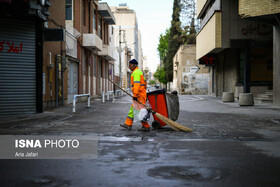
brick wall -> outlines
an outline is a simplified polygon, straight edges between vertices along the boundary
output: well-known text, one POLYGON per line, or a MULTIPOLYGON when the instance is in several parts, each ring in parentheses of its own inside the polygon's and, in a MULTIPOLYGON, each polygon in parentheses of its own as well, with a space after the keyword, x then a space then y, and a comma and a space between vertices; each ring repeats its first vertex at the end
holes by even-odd
POLYGON ((239 13, 241 16, 242 17, 251 17, 265 15, 271 14, 280 13, 280 0, 239 0, 239 13))
MULTIPOLYGON (((53 102, 55 99, 55 63, 56 57, 55 59, 56 54, 61 55, 61 51, 65 51, 65 42, 57 42, 51 41, 53 42, 44 42, 43 47, 43 73, 45 73, 45 95, 43 95, 43 102, 48 102, 52 100, 53 102), (53 68, 49 69, 50 58, 49 51, 52 55, 51 57, 51 61, 53 68), (51 83, 51 86, 48 82, 49 78, 51 83), (52 91, 52 97, 51 94, 51 89, 52 91)), ((51 5, 49 8, 50 15, 49 18, 53 19, 55 22, 63 27, 65 27, 65 1, 53 1, 55 0, 51 1, 51 5)), ((68 90, 67 86, 68 76, 68 71, 67 69, 64 73, 64 99, 67 99, 67 94, 68 90)), ((56 25, 52 22, 48 20, 48 28, 60 28, 60 26, 56 25)))

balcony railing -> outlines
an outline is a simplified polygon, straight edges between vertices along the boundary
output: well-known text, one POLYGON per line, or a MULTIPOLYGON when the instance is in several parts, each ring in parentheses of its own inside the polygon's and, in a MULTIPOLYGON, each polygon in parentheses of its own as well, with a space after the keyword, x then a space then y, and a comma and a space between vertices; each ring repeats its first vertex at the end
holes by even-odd
POLYGON ((99 3, 98 4, 98 10, 99 14, 103 17, 104 21, 108 23, 109 24, 115 24, 116 22, 115 18, 110 8, 106 2, 101 2, 99 3))
POLYGON ((83 47, 84 47, 92 51, 101 51, 102 49, 102 41, 99 37, 98 35, 92 33, 90 34, 83 34, 83 47))
POLYGON ((115 61, 114 56, 113 49, 114 48, 108 45, 103 45, 102 51, 98 52, 98 55, 101 56, 107 60, 111 61, 115 61))
POLYGON ((197 37, 196 58, 199 59, 206 55, 207 54, 213 52, 222 48, 222 19, 221 12, 216 12, 208 22, 201 30, 198 34, 197 37))

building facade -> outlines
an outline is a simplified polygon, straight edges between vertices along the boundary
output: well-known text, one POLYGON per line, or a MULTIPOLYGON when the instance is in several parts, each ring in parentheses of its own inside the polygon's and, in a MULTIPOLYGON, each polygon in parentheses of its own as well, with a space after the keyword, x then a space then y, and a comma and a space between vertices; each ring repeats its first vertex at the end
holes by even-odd
POLYGON ((242 18, 254 21, 259 24, 264 23, 269 23, 273 25, 273 101, 276 106, 280 106, 280 50, 280 1, 271 0, 267 1, 249 0, 239 0, 239 14, 242 18))
POLYGON ((272 50, 273 28, 271 24, 267 23, 258 23, 251 20, 242 19, 238 12, 238 0, 216 0, 212 1, 208 0, 197 0, 197 16, 201 21, 201 29, 197 35, 197 59, 201 64, 210 66, 210 87, 209 94, 221 96, 223 92, 234 92, 235 97, 238 98, 239 93, 253 93, 255 97, 259 94, 272 89, 273 79, 273 61, 272 50))
POLYGON ((100 96, 104 92, 113 90, 113 85, 107 79, 113 79, 114 73, 114 59, 115 61, 113 50, 114 49, 113 42, 113 34, 114 30, 112 29, 111 25, 115 24, 115 19, 107 3, 99 3, 98 1, 76 0, 68 0, 66 3, 66 26, 67 30, 66 41, 66 48, 68 71, 68 103, 71 103, 74 94, 89 94, 93 97, 100 96))
POLYGON ((48 29, 44 29, 44 22, 46 22, 50 14, 49 11, 51 5, 49 1, 29 0, 20 0, 16 1, 8 0, 0 0, 0 23, 1 27, 0 32, 0 114, 11 114, 34 113, 43 111, 43 94, 44 88, 42 83, 44 79, 43 74, 43 31, 48 29))
POLYGON ((131 9, 125 4, 117 7, 111 7, 113 13, 116 19, 115 34, 115 46, 118 47, 117 49, 119 57, 117 64, 121 62, 121 72, 122 88, 126 88, 130 87, 130 76, 131 72, 128 68, 128 63, 130 59, 136 59, 138 62, 138 67, 143 71, 143 58, 141 38, 141 34, 138 25, 136 14, 134 10, 131 9))
POLYGON ((107 3, 103 3, 96 0, 71 0, 61 1, 47 0, 43 1, 39 0, 0 0, 0 25, 1 23, 0 35, 0 114, 14 114, 42 112, 68 103, 72 103, 74 94, 88 94, 92 97, 100 96, 104 92, 112 91, 114 89, 113 85, 108 79, 114 79, 114 63, 115 59, 113 51, 114 47, 114 29, 111 25, 115 24, 115 19, 107 3))
POLYGON ((208 94, 209 71, 209 67, 203 65, 199 65, 198 61, 196 59, 196 44, 190 44, 186 45, 181 45, 178 50, 173 59, 173 90, 175 90, 180 94, 203 95, 208 94))
MULTIPOLYGON (((51 38, 50 41, 44 41, 43 48, 43 76, 42 80, 43 94, 43 98, 44 110, 49 110, 58 106, 62 106, 67 98, 67 94, 68 92, 67 88, 68 68, 66 68, 65 53, 65 45, 64 36, 61 38, 51 38)), ((49 9, 50 17, 44 25, 44 29, 55 30, 53 31, 60 30, 65 31, 65 9, 61 7, 65 7, 65 1, 50 1, 51 5, 49 9)))

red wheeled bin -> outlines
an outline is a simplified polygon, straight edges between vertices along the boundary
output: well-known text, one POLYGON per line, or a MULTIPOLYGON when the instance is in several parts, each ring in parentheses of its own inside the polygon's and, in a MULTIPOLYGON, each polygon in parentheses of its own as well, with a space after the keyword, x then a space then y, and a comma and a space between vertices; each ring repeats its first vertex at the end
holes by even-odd
MULTIPOLYGON (((152 110, 174 121, 176 121, 178 119, 179 111, 179 100, 178 96, 177 91, 173 91, 170 95, 170 93, 166 93, 165 89, 161 89, 159 90, 151 91, 147 93, 148 99, 150 103, 152 110)), ((163 121, 160 120, 153 114, 154 121, 152 122, 152 126, 155 130, 156 129, 160 128, 166 125, 163 121)))

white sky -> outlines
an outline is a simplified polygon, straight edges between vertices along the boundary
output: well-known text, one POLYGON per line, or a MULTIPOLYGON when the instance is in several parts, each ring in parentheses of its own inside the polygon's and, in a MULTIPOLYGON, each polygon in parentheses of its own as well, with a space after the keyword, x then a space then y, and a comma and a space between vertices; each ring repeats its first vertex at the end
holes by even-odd
POLYGON ((138 22, 138 26, 142 36, 142 43, 143 55, 147 57, 148 66, 152 72, 155 72, 158 64, 160 63, 160 61, 157 49, 160 34, 165 32, 166 29, 170 27, 172 12, 173 4, 173 0, 101 0, 101 2, 107 2, 109 6, 119 6, 120 3, 126 3, 129 8, 135 10, 138 22))

